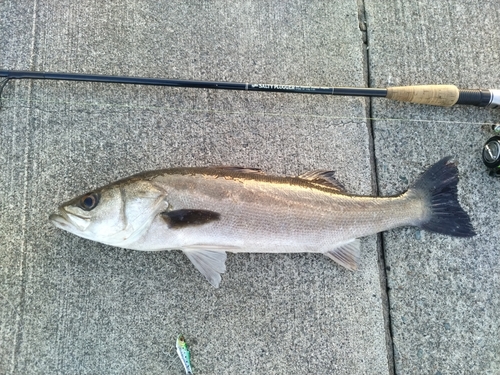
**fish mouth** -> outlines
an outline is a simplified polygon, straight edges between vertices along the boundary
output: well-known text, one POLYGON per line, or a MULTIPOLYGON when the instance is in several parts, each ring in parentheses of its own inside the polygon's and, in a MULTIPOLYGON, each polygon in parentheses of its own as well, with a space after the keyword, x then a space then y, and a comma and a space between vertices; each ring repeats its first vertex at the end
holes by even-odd
POLYGON ((49 219, 53 225, 57 228, 65 230, 71 232, 71 233, 82 232, 87 228, 90 223, 90 218, 84 216, 76 213, 68 212, 66 209, 60 208, 58 213, 54 213, 49 216, 49 219))
POLYGON ((65 230, 67 230, 73 227, 68 218, 60 214, 54 213, 49 216, 49 218, 50 222, 57 228, 65 230))

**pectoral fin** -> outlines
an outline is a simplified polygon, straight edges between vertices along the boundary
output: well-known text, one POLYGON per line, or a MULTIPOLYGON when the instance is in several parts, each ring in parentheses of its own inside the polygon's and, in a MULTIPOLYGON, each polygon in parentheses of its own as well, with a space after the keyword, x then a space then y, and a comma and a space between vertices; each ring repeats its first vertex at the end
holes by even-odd
POLYGON ((221 280, 221 273, 224 273, 226 269, 225 265, 226 255, 226 251, 191 249, 183 251, 193 264, 207 279, 216 289, 219 285, 221 280))
POLYGON ((354 239, 347 242, 340 244, 335 248, 324 253, 327 256, 332 259, 339 264, 346 268, 350 270, 356 270, 358 267, 358 263, 360 255, 360 239, 354 239))
POLYGON ((221 219, 219 213, 207 210, 189 209, 179 209, 181 210, 166 211, 161 213, 161 215, 170 228, 175 229, 183 228, 191 226, 197 226, 221 219))

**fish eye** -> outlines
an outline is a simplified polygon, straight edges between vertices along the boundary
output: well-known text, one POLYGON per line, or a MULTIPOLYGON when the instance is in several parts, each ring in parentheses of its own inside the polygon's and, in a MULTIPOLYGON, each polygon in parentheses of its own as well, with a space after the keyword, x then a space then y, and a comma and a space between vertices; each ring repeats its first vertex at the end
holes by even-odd
POLYGON ((83 196, 80 200, 80 205, 79 203, 80 208, 81 208, 86 211, 89 211, 93 209, 98 205, 99 201, 99 195, 96 193, 90 193, 88 194, 83 196))

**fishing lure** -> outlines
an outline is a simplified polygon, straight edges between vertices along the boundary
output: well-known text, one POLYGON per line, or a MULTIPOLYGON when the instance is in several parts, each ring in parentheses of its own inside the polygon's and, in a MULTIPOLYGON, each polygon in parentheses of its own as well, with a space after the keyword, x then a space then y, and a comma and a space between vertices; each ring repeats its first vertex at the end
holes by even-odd
POLYGON ((176 345, 177 352, 184 366, 187 375, 188 374, 193 374, 192 367, 190 361, 190 353, 189 351, 183 335, 179 335, 177 338, 176 345))

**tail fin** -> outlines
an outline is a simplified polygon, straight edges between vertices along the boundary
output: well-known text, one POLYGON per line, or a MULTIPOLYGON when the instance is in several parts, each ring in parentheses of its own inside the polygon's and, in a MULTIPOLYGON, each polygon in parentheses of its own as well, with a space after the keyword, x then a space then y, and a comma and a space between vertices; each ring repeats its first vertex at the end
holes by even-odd
POLYGON ((470 237, 476 234, 467 213, 463 210, 458 201, 457 194, 458 172, 456 164, 451 161, 451 157, 445 157, 435 164, 424 173, 408 191, 422 197, 429 203, 429 213, 425 219, 419 224, 420 228, 430 231, 453 236, 462 237, 470 237))

